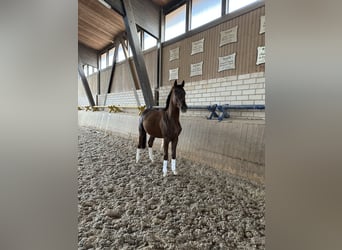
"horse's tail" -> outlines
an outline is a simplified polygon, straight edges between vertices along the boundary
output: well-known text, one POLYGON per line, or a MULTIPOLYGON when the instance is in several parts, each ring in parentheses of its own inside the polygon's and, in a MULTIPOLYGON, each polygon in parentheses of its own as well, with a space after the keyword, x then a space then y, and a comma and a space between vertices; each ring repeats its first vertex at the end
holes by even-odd
POLYGON ((138 148, 142 148, 142 149, 146 148, 146 144, 147 138, 146 132, 143 125, 143 116, 144 115, 140 116, 139 123, 139 141, 138 148))

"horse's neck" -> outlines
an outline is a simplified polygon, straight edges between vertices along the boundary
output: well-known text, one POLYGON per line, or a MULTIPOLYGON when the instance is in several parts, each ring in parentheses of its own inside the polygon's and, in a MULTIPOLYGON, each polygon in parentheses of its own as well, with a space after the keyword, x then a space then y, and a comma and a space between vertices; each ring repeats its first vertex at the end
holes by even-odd
POLYGON ((179 108, 177 106, 170 103, 170 104, 167 110, 166 111, 167 115, 170 120, 173 119, 177 121, 179 121, 179 113, 180 115, 179 108))

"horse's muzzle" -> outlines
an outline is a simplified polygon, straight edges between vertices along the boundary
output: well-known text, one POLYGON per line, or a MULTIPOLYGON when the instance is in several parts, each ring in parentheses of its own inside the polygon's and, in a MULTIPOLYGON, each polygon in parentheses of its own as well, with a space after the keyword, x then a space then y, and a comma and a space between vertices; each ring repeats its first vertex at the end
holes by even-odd
POLYGON ((181 110, 181 112, 185 113, 186 112, 188 108, 187 105, 182 105, 181 110))

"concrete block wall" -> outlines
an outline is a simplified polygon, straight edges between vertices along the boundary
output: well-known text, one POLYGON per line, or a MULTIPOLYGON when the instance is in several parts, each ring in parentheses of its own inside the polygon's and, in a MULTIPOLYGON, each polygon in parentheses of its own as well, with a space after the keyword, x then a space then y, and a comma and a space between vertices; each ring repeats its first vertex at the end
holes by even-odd
MULTIPOLYGON (((186 99, 188 105, 208 105, 217 104, 221 105, 225 104, 236 105, 265 105, 265 72, 256 72, 254 73, 231 76, 213 79, 190 82, 185 82, 185 89, 187 93, 186 99)), ((121 92, 111 93, 107 95, 106 105, 113 105, 129 107, 134 107, 138 106, 133 91, 121 92)), ((232 110, 228 112, 232 118, 259 119, 265 119, 265 110, 240 110, 234 111, 232 110)), ((172 85, 160 87, 159 92, 159 102, 160 106, 164 106, 169 92, 172 85)), ((209 115, 209 111, 189 110, 184 116, 198 116, 203 117, 209 115)), ((79 100, 78 102, 80 106, 89 105, 85 95, 79 95, 79 100)), ((145 105, 143 95, 141 90, 137 90, 138 97, 141 105, 145 105)), ((104 105, 105 95, 98 95, 99 106, 104 105)))
MULTIPOLYGON (((125 91, 127 92, 122 92, 112 93, 108 94, 107 97, 106 105, 112 105, 130 107, 138 107, 137 102, 133 91, 125 91)), ((137 90, 137 93, 140 103, 141 106, 145 105, 145 102, 143 97, 142 90, 137 90)), ((99 104, 100 106, 104 104, 105 96, 106 95, 100 95, 98 96, 99 104)))
MULTIPOLYGON (((246 105, 265 105, 265 72, 257 72, 255 73, 231 76, 226 77, 185 83, 187 105, 210 105, 215 104, 246 105)), ((229 112, 232 117, 240 118, 241 117, 248 118, 265 119, 265 113, 263 110, 255 111, 241 110, 243 111, 233 111, 229 112)), ((159 94, 160 105, 165 105, 166 99, 171 87, 171 86, 160 87, 159 94)), ((201 116, 209 112, 201 111, 188 111, 187 115, 201 116)))
POLYGON ((79 96, 78 99, 78 106, 88 106, 89 105, 89 101, 88 101, 87 97, 83 96, 79 96))

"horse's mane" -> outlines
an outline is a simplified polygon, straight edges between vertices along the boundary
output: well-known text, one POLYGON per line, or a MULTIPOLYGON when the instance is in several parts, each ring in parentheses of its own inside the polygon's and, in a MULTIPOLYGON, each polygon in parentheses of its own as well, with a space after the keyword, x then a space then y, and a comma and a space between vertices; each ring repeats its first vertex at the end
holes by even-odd
POLYGON ((166 108, 165 106, 164 110, 165 112, 168 108, 170 103, 171 95, 173 88, 172 88, 168 95, 166 102, 166 108))

